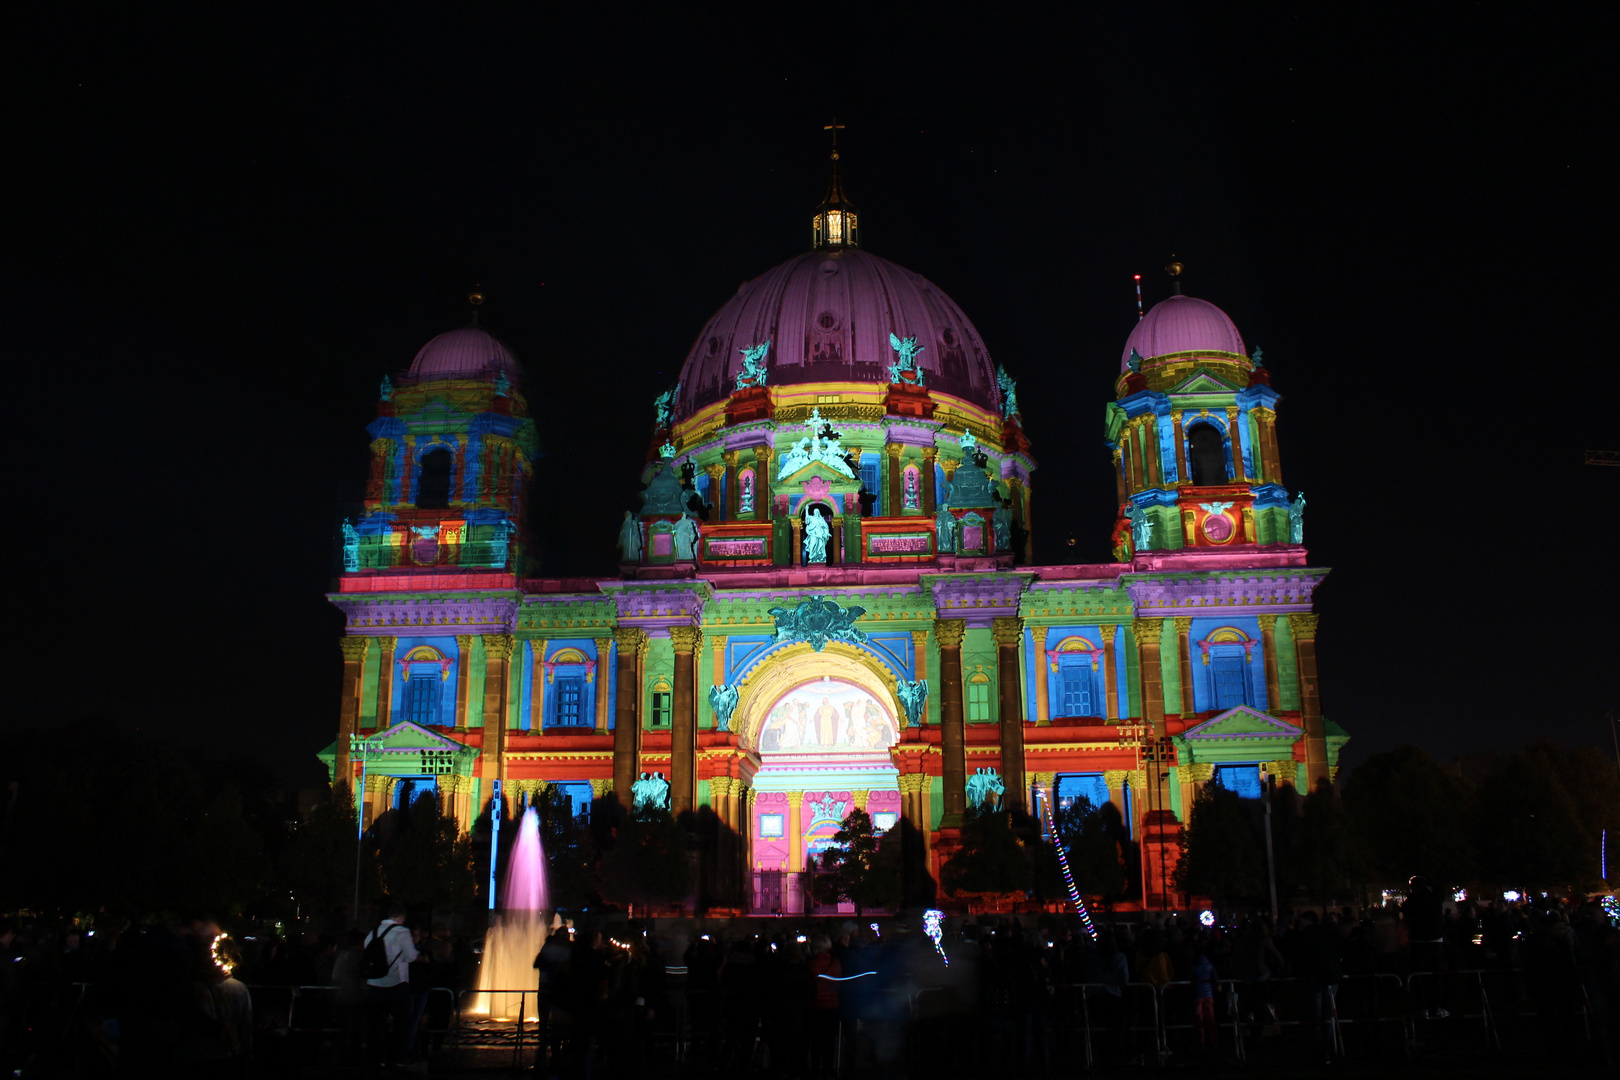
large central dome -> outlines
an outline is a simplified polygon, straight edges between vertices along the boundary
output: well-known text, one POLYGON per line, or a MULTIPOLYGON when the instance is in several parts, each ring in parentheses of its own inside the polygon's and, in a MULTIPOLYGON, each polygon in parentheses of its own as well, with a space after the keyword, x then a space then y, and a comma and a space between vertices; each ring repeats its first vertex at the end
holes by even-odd
POLYGON ((889 334, 918 340, 917 362, 926 372, 926 384, 932 392, 952 395, 992 411, 1000 406, 995 366, 971 321, 945 293, 924 277, 854 246, 816 250, 797 256, 749 282, 707 322, 683 365, 674 416, 678 420, 730 395, 743 365, 742 349, 771 342, 767 360, 770 385, 822 382, 891 383, 888 368, 897 359, 889 334))

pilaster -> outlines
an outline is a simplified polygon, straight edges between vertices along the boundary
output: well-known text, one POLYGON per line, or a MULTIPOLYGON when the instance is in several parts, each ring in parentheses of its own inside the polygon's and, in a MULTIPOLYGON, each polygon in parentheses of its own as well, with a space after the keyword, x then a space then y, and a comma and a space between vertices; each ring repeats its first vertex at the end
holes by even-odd
POLYGON ((1317 783, 1328 779, 1328 766, 1319 693, 1315 642, 1319 618, 1315 613, 1294 613, 1287 616, 1295 647, 1302 723, 1305 733, 1306 791, 1313 790, 1317 783))
POLYGON ((638 772, 638 762, 641 738, 640 656, 648 637, 642 629, 630 627, 615 629, 614 634, 617 662, 616 716, 614 734, 613 787, 627 812, 633 808, 627 801, 638 772))
POLYGON ((359 715, 362 702, 362 686, 365 662, 371 638, 362 636, 347 636, 339 640, 343 660, 342 691, 340 702, 340 712, 333 780, 333 794, 336 798, 341 788, 353 788, 350 742, 359 729, 359 715))
POLYGON ((965 619, 937 619, 934 624, 934 631, 941 655, 941 738, 944 826, 960 827, 966 809, 965 783, 966 779, 965 746, 961 647, 966 628, 965 619))
POLYGON ((1031 627, 1031 634, 1034 645, 1036 726, 1041 727, 1050 726, 1050 717, 1048 659, 1046 645, 1050 628, 1044 624, 1031 627))
POLYGON ((382 636, 377 639, 380 650, 378 673, 377 726, 379 731, 388 729, 391 725, 391 709, 393 693, 393 674, 396 660, 397 636, 382 636))
POLYGON ((549 642, 546 638, 535 638, 530 641, 533 658, 530 675, 531 687, 530 716, 530 730, 536 735, 544 732, 544 707, 546 683, 544 666, 549 642))
POLYGON ((457 643, 458 654, 457 663, 457 684, 455 708, 455 727, 462 732, 467 731, 470 693, 471 664, 473 637, 469 635, 457 635, 455 639, 457 643))
POLYGON ((1263 657, 1267 697, 1267 712, 1274 715, 1281 709, 1280 679, 1275 637, 1276 615, 1259 615, 1258 620, 1262 634, 1263 657))
POLYGON ((509 706, 510 663, 515 647, 514 636, 506 634, 483 635, 486 663, 485 667, 484 722, 484 777, 498 777, 504 784, 506 780, 506 746, 510 725, 509 706))
POLYGON ((1103 647, 1106 717, 1108 721, 1117 722, 1120 718, 1117 665, 1115 651, 1115 640, 1118 634, 1117 625, 1104 625, 1099 627, 1103 647))
POLYGON ((609 713, 610 697, 608 680, 610 668, 610 659, 613 642, 612 638, 599 638, 595 640, 597 664, 594 695, 595 713, 594 724, 595 734, 604 735, 609 731, 609 713))
POLYGON ((1015 812, 1025 812, 1028 799, 1024 757, 1022 671, 1021 654, 1024 620, 1017 617, 1001 617, 993 620, 992 634, 997 646, 998 662, 997 680, 1000 716, 1001 772, 1006 791, 1005 807, 1015 812))
MULTIPOLYGON (((928 678, 928 658, 927 631, 912 631, 912 637, 915 660, 915 679, 926 682, 928 678)), ((923 711, 918 720, 919 726, 926 726, 930 712, 933 708, 931 701, 925 701, 923 711)))
POLYGON ((1196 696, 1194 691, 1190 649, 1190 629, 1192 618, 1187 616, 1178 616, 1173 619, 1177 649, 1181 700, 1179 713, 1185 721, 1196 713, 1196 696))

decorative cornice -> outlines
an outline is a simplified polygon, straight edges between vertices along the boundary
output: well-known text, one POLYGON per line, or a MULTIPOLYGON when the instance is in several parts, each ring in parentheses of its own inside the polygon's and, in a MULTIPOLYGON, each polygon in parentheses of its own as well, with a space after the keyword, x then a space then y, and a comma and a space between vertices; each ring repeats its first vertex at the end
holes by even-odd
POLYGON ((1023 638, 1023 619, 1015 617, 996 617, 992 623, 992 632, 994 640, 998 647, 1011 647, 1015 648, 1022 644, 1023 638))
POLYGON ((934 631, 937 643, 942 650, 953 649, 960 649, 966 628, 966 622, 962 619, 936 619, 934 623, 934 631))
POLYGON ((1137 640, 1140 645, 1150 645, 1157 647, 1160 643, 1163 630, 1163 621, 1158 618, 1138 618, 1132 622, 1132 628, 1137 640))
POLYGON ((704 604, 713 597, 713 585, 703 580, 696 581, 642 582, 602 581, 597 586, 615 603, 620 624, 633 623, 650 628, 670 627, 678 625, 692 625, 701 620, 704 604))
POLYGON ((1314 589, 1328 575, 1325 569, 1266 570, 1232 570, 1180 574, 1168 572, 1124 579, 1127 590, 1138 614, 1180 614, 1173 609, 1197 609, 1200 616, 1208 609, 1226 609, 1208 614, 1253 614, 1286 612, 1291 608, 1305 610, 1310 608, 1314 589))
POLYGON ((458 632, 487 633, 509 632, 515 628, 519 606, 518 596, 512 593, 490 594, 449 594, 427 593, 388 594, 345 594, 330 594, 329 599, 344 615, 349 629, 362 632, 398 628, 455 628, 458 632))
POLYGON ((1302 640, 1314 640, 1316 636, 1319 622, 1319 616, 1313 613, 1292 613, 1287 616, 1290 629, 1296 642, 1302 640))

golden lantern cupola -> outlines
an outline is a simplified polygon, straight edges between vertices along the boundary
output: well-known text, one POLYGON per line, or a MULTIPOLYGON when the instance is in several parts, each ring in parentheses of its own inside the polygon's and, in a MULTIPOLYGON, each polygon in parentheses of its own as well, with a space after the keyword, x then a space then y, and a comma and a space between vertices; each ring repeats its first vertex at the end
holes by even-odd
POLYGON ((829 184, 826 194, 813 219, 813 248, 821 249, 859 246, 859 233, 857 212, 845 195, 841 185, 840 156, 836 146, 837 131, 843 128, 836 120, 823 128, 833 133, 829 184))

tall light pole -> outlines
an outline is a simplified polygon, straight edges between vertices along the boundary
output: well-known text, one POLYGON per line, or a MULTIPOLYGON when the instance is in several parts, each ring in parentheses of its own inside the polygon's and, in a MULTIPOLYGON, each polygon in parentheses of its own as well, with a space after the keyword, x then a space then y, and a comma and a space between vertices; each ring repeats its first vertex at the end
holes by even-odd
POLYGON ((1272 829, 1273 777, 1261 766, 1260 772, 1264 813, 1265 838, 1269 891, 1270 909, 1274 929, 1278 918, 1278 910, 1272 829))
POLYGON ((360 923, 360 892, 363 837, 365 829, 364 818, 364 805, 367 770, 370 754, 381 751, 382 745, 379 739, 375 744, 356 734, 350 734, 350 756, 358 754, 362 764, 362 771, 358 796, 355 802, 357 818, 357 837, 354 888, 354 922, 357 927, 360 923))

